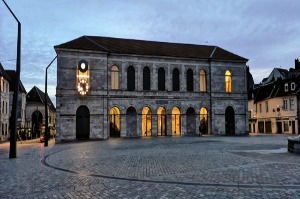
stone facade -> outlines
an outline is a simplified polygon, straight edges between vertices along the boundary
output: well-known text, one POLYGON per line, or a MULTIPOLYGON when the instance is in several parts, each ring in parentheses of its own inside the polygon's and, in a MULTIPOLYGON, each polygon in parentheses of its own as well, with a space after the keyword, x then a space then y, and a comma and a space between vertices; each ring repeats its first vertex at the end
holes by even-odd
POLYGON ((89 139, 109 139, 111 130, 110 125, 109 112, 113 107, 117 107, 120 112, 120 137, 142 137, 142 111, 144 107, 149 107, 151 111, 151 136, 158 136, 158 119, 157 110, 162 106, 166 111, 166 135, 174 135, 172 128, 172 122, 174 118, 172 111, 174 107, 178 107, 180 111, 180 135, 187 135, 187 131, 194 131, 194 135, 199 134, 200 118, 200 110, 203 106, 208 112, 208 133, 212 135, 226 135, 225 112, 226 108, 230 106, 234 109, 234 133, 237 135, 243 135, 248 134, 247 101, 246 68, 245 61, 202 60, 200 59, 137 55, 139 54, 130 55, 111 53, 110 54, 96 51, 63 49, 56 47, 55 50, 61 52, 57 60, 57 85, 56 96, 57 142, 76 139, 76 110, 82 105, 87 107, 90 113, 89 121, 90 128, 89 139), (90 73, 90 89, 86 95, 82 96, 76 91, 76 77, 78 64, 82 59, 88 62, 90 73), (132 65, 135 70, 135 91, 127 91, 127 68, 132 65), (119 89, 111 89, 111 67, 116 65, 119 69, 119 89), (180 75, 180 91, 172 91, 172 72, 174 68, 179 69, 180 75), (151 87, 149 91, 143 90, 143 67, 150 67, 150 82, 151 87), (158 69, 162 67, 165 71, 165 91, 158 91, 158 69), (204 69, 206 73, 207 92, 200 92, 200 70, 204 69), (225 73, 227 70, 231 71, 232 77, 232 92, 226 92, 225 83, 225 73), (187 70, 192 68, 193 74, 193 85, 194 91, 190 92, 187 91, 187 70), (191 107, 195 112, 194 119, 186 115, 187 111, 191 107), (127 113, 129 107, 133 107, 138 115, 132 115, 127 113), (194 121, 192 125, 189 121, 194 121))
POLYGON ((9 133, 9 83, 8 79, 7 79, 2 76, 1 77, 1 84, 0 95, 1 103, 0 108, 1 106, 0 113, 0 140, 6 140, 8 139, 10 134, 9 133))

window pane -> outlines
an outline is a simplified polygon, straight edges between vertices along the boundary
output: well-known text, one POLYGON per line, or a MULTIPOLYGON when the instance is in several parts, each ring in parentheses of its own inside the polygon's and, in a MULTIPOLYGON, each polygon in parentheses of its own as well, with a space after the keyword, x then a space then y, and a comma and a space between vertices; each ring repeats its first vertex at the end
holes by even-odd
POLYGON ((150 71, 149 67, 145 67, 143 70, 143 90, 150 90, 150 71))
POLYGON ((188 69, 187 74, 187 91, 193 91, 193 71, 190 69, 188 69))
POLYGON ((129 66, 127 70, 127 87, 128 91, 134 91, 135 89, 135 70, 133 66, 129 66))
POLYGON ((228 69, 225 74, 225 80, 226 88, 226 92, 232 92, 232 84, 231 73, 228 69))
POLYGON ((206 74, 204 70, 201 70, 200 75, 200 92, 206 92, 206 74))
POLYGON ((173 91, 179 91, 180 89, 180 84, 179 75, 179 71, 176 67, 174 70, 173 68, 172 79, 173 91))
POLYGON ((158 73, 158 90, 161 91, 165 91, 165 70, 163 68, 159 68, 158 73))
POLYGON ((112 66, 111 71, 111 89, 119 89, 119 68, 116 66, 112 66))

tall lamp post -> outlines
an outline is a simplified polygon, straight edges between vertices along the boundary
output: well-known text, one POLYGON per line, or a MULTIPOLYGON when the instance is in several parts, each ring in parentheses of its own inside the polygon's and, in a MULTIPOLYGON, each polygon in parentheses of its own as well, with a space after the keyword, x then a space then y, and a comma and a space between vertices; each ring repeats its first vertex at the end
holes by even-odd
POLYGON ((16 158, 16 151, 17 143, 16 145, 17 134, 16 129, 17 131, 17 114, 18 102, 19 84, 20 80, 21 60, 21 24, 20 22, 10 8, 5 1, 6 0, 3 0, 4 3, 17 22, 18 24, 18 30, 17 49, 17 53, 16 72, 15 85, 13 99, 12 110, 10 124, 11 129, 10 136, 10 143, 9 158, 16 158))
POLYGON ((47 71, 48 69, 52 64, 58 56, 60 53, 59 51, 57 54, 46 68, 45 75, 45 141, 44 146, 47 147, 48 145, 48 110, 47 95, 47 71))

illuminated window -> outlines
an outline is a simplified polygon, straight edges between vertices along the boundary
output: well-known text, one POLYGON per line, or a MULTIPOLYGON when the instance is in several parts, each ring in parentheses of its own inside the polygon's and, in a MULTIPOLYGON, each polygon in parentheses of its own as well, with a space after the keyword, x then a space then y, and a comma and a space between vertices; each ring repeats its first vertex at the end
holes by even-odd
POLYGON ((110 123, 110 137, 120 137, 120 112, 118 108, 117 107, 113 107, 110 111, 109 113, 110 123))
POLYGON ((165 72, 164 68, 160 67, 162 68, 159 68, 158 73, 158 90, 161 91, 165 91, 165 72))
POLYGON ((149 67, 144 67, 143 72, 143 90, 150 90, 150 71, 149 67))
POLYGON ((77 75, 77 89, 80 95, 86 95, 88 92, 90 87, 89 76, 89 69, 88 62, 84 60, 80 60, 78 64, 77 75))
POLYGON ((166 134, 166 111, 163 107, 159 107, 158 111, 157 112, 158 131, 158 136, 165 136, 166 134))
POLYGON ((181 117, 179 108, 175 107, 174 107, 172 111, 172 135, 181 135, 181 117))
POLYGON ((133 66, 129 66, 127 69, 127 90, 130 91, 134 91, 135 89, 135 70, 133 66))
POLYGON ((232 92, 232 76, 230 71, 228 69, 225 74, 225 80, 226 88, 226 92, 230 92, 228 93, 232 92))
POLYGON ((193 91, 193 70, 192 69, 188 69, 187 72, 187 91, 193 91))
POLYGON ((142 136, 151 136, 152 134, 151 125, 152 121, 152 117, 150 108, 146 107, 144 109, 143 107, 142 114, 142 136))
POLYGON ((206 108, 202 107, 200 110, 200 132, 203 134, 207 134, 208 132, 208 112, 206 108))
POLYGON ((179 91, 180 89, 180 83, 179 74, 179 70, 176 68, 174 68, 172 74, 172 83, 173 91, 179 91))
POLYGON ((3 78, 2 76, 1 78, 1 91, 3 92, 4 91, 3 78))
POLYGON ((206 88, 206 74, 205 70, 201 70, 200 73, 200 92, 206 92, 207 91, 206 88))
POLYGON ((119 68, 116 66, 112 66, 111 71, 111 89, 119 89, 119 68))

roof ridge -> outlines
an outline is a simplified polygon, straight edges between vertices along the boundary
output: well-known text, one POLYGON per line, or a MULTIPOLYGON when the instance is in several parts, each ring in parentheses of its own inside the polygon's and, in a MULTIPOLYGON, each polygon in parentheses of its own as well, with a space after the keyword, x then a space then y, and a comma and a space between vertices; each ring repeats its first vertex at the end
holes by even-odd
POLYGON ((135 41, 148 42, 160 43, 173 44, 188 45, 199 46, 216 47, 215 45, 210 45, 198 44, 188 43, 172 42, 161 41, 149 40, 138 39, 124 38, 113 37, 99 36, 83 35, 86 37, 98 37, 110 39, 114 39, 127 40, 135 41))
POLYGON ((108 49, 101 45, 96 42, 90 38, 88 37, 90 36, 84 36, 86 35, 82 36, 94 44, 98 46, 108 52, 110 52, 109 49, 108 49))

